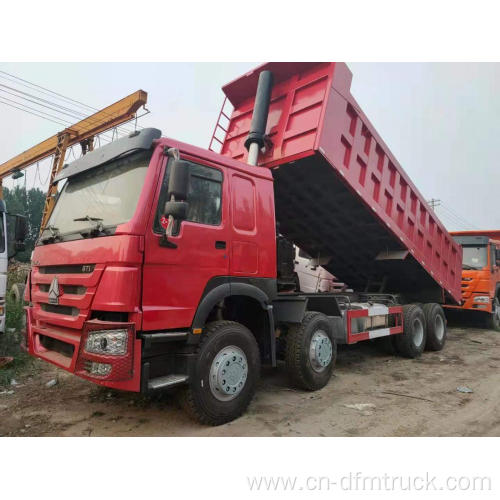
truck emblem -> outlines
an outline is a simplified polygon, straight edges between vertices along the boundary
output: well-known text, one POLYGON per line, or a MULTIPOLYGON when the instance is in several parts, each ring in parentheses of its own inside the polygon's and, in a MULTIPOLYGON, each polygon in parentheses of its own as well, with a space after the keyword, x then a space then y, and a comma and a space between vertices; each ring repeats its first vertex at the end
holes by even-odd
POLYGON ((59 303, 59 296, 60 294, 58 280, 56 275, 52 281, 49 290, 48 294, 48 298, 49 304, 58 305, 59 303))

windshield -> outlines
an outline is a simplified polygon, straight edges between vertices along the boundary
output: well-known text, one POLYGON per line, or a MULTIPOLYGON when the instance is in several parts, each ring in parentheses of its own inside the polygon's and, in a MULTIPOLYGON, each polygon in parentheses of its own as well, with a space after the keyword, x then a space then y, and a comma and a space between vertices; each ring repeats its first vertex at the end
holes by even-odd
POLYGON ((487 266, 487 246, 463 246, 463 262, 462 269, 482 269, 487 266))
POLYGON ((133 216, 144 181, 151 156, 151 152, 142 151, 111 162, 107 164, 69 178, 61 190, 55 206, 42 237, 42 241, 50 236, 62 239, 66 234, 83 232, 82 236, 91 236, 106 235, 106 229, 115 227, 130 220, 133 216))

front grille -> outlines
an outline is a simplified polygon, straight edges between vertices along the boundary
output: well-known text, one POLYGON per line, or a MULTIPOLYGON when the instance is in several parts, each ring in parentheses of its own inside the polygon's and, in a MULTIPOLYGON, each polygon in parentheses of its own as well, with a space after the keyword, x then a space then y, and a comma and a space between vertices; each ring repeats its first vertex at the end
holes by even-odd
POLYGON ((78 308, 67 306, 57 305, 42 303, 41 306, 42 310, 46 312, 70 316, 78 316, 79 312, 78 308))
MULTIPOLYGON (((66 294, 81 295, 85 295, 86 291, 86 287, 74 285, 59 285, 60 289, 62 289, 62 293, 66 294)), ((50 289, 50 285, 48 284, 40 284, 39 287, 40 291, 47 293, 48 293, 50 289)))
POLYGON ((93 272, 96 264, 86 264, 84 265, 64 265, 56 266, 58 265, 50 266, 43 266, 39 267, 39 272, 42 274, 89 274, 93 272))
POLYGON ((62 266, 42 265, 33 269, 32 275, 34 314, 34 320, 39 319, 45 325, 55 324, 59 327, 66 327, 79 330, 83 327, 83 322, 89 317, 91 304, 101 275, 105 266, 101 264, 74 264, 62 266), (50 290, 55 278, 57 278, 58 300, 49 300, 50 290))

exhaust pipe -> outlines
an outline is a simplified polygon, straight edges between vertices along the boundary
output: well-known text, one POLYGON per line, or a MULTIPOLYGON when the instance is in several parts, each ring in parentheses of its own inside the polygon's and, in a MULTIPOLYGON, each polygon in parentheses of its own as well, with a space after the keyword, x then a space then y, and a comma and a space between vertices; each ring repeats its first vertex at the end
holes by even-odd
POLYGON ((267 70, 260 73, 258 83, 254 107, 251 124, 250 131, 244 145, 248 151, 248 164, 256 166, 257 164, 260 151, 264 146, 265 142, 264 140, 267 122, 273 82, 273 76, 272 72, 267 70))

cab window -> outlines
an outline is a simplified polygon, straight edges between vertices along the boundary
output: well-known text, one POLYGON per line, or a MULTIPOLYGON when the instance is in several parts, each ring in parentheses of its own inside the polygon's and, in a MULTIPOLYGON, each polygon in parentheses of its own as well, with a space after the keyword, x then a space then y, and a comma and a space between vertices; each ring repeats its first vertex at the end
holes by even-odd
MULTIPOLYGON (((222 172, 217 169, 189 162, 190 180, 187 202, 188 201, 189 207, 186 221, 207 225, 218 226, 221 222, 222 196, 222 185, 223 177, 222 172)), ((155 218, 154 231, 159 233, 163 233, 162 220, 164 207, 167 200, 168 183, 170 172, 170 167, 171 161, 169 161, 162 183, 161 192, 157 209, 157 213, 155 218)))

